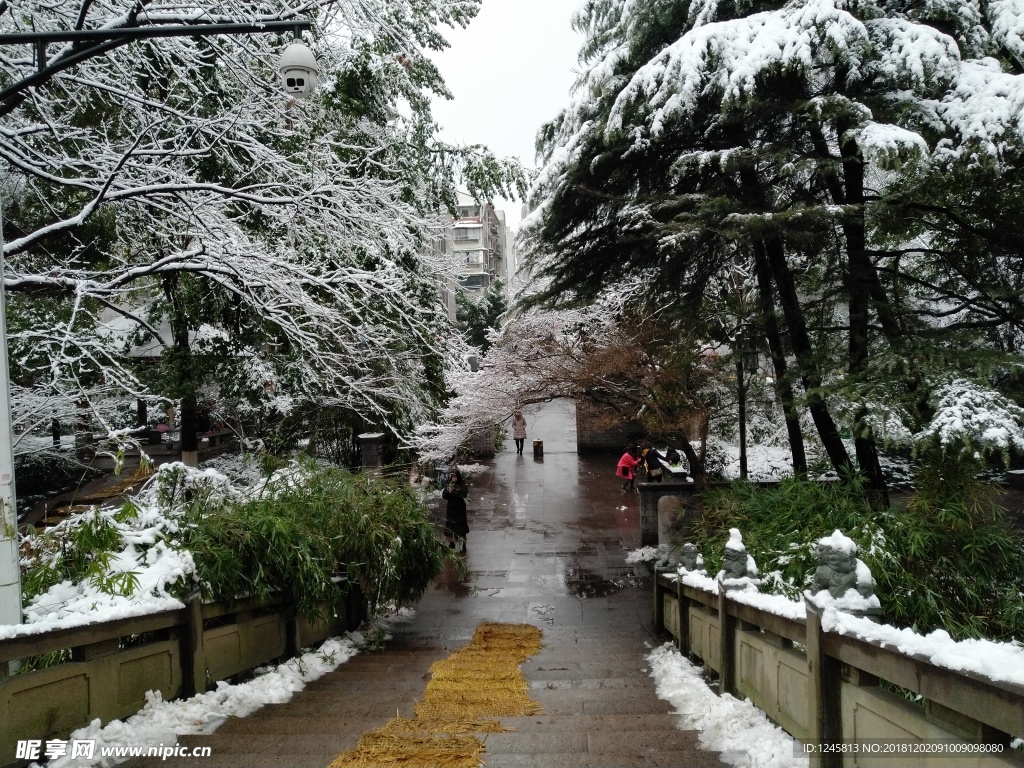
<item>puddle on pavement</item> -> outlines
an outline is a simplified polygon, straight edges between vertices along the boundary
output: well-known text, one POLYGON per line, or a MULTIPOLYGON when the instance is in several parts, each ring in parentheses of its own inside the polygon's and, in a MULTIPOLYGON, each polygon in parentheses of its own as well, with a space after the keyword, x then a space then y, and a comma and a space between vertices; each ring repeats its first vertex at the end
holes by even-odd
POLYGON ((438 577, 434 584, 434 589, 447 591, 457 597, 467 597, 473 592, 473 584, 463 581, 456 567, 451 562, 446 562, 441 573, 438 577))
POLYGON ((583 598, 605 597, 621 589, 625 584, 606 579, 577 565, 571 565, 568 570, 565 577, 566 587, 570 595, 583 598))

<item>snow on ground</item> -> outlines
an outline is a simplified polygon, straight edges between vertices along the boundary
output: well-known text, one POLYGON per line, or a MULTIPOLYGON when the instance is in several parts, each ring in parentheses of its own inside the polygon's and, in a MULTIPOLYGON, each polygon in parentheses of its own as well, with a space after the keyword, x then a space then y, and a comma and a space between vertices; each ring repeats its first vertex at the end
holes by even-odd
MULTIPOLYGON (((792 457, 789 446, 747 445, 748 479, 752 481, 763 481, 780 480, 792 475, 792 457)), ((892 490, 911 487, 913 482, 913 472, 908 461, 900 457, 880 455, 879 459, 884 473, 892 485, 892 490)), ((739 479, 739 446, 735 443, 718 441, 717 445, 725 454, 726 459, 722 473, 726 480, 739 479)), ((853 453, 852 441, 847 443, 848 450, 853 453)), ((809 455, 808 460, 813 462, 816 458, 809 455)))
MULTIPOLYGON (((296 464, 290 464, 265 478, 256 462, 225 454, 193 470, 178 462, 162 465, 133 500, 136 514, 119 517, 119 507, 99 507, 70 517, 50 530, 49 535, 57 537, 83 523, 102 520, 117 530, 121 538, 120 549, 112 553, 107 576, 136 580, 133 590, 110 589, 94 579, 73 583, 66 581, 54 585, 24 605, 24 624, 0 626, 0 640, 27 635, 179 609, 184 605, 174 594, 177 588, 195 577, 195 565, 191 553, 178 547, 178 521, 175 509, 165 509, 158 499, 158 486, 161 475, 178 472, 185 474, 184 484, 191 487, 200 485, 227 498, 245 498, 267 493, 269 489, 299 482, 306 470, 296 464)), ((54 556, 43 548, 35 555, 44 558, 54 556)), ((29 538, 27 550, 34 550, 39 543, 29 538)))
POLYGON ((212 457, 202 463, 201 467, 215 470, 229 478, 234 485, 245 487, 254 487, 260 484, 264 479, 265 475, 256 455, 251 453, 243 455, 229 452, 212 457))
POLYGON ((477 463, 472 464, 463 464, 457 465, 458 470, 467 481, 471 480, 489 469, 487 466, 477 463))
POLYGON ((653 561, 658 558, 658 551, 656 547, 642 547, 628 552, 625 561, 628 564, 633 565, 653 561))
POLYGON ((130 595, 112 594, 95 581, 61 582, 35 597, 24 606, 24 624, 0 626, 0 640, 27 635, 179 609, 184 604, 170 593, 175 586, 195 573, 195 565, 190 552, 174 548, 171 543, 178 524, 152 506, 139 505, 136 518, 122 522, 115 519, 116 510, 112 508, 98 509, 70 517, 52 530, 77 525, 79 520, 92 516, 106 519, 116 526, 122 537, 122 549, 112 555, 108 573, 115 576, 133 575, 137 585, 130 595))
POLYGON ((308 683, 335 669, 357 653, 364 638, 357 632, 341 638, 330 638, 318 649, 287 661, 273 668, 265 669, 253 680, 235 686, 221 681, 216 689, 183 700, 163 701, 158 691, 151 691, 146 694, 147 702, 141 711, 125 720, 115 720, 102 727, 100 719, 71 733, 69 740, 96 740, 94 759, 60 757, 47 763, 47 768, 87 768, 91 766, 106 768, 130 758, 101 757, 103 747, 146 746, 174 746, 179 736, 209 734, 229 718, 246 716, 267 704, 287 702, 308 683))
POLYGON ((180 736, 210 734, 229 718, 247 716, 267 704, 287 702, 308 683, 332 671, 355 655, 368 641, 375 642, 391 639, 389 629, 396 624, 408 622, 415 617, 414 609, 402 608, 383 618, 365 634, 356 632, 328 639, 318 648, 276 666, 258 669, 254 680, 234 685, 221 681, 216 689, 183 700, 163 701, 159 692, 149 691, 144 709, 125 720, 115 720, 102 727, 98 719, 71 734, 69 740, 96 739, 96 747, 93 760, 63 757, 50 761, 45 768, 106 768, 130 758, 100 757, 102 747, 173 746, 180 736))
MULTIPOLYGON (((780 447, 757 445, 749 445, 747 449, 748 479, 752 481, 778 480, 792 475, 792 454, 788 446, 780 447)), ((728 479, 736 479, 740 477, 739 466, 739 446, 734 444, 726 443, 720 445, 725 451, 727 457, 723 472, 724 476, 728 479)))
POLYGON ((808 758, 796 754, 797 745, 793 738, 780 728, 768 721, 767 716, 747 701, 741 701, 728 694, 719 697, 704 682, 700 668, 692 664, 667 643, 651 652, 647 657, 656 686, 657 695, 671 704, 680 717, 679 728, 696 729, 703 748, 720 752, 722 762, 741 768, 802 768, 809 765, 808 758))

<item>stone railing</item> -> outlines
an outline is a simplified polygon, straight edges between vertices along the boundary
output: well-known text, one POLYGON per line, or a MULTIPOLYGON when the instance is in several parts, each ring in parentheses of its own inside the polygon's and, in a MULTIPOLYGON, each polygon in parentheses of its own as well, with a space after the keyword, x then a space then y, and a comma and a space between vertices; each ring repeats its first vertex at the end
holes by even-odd
POLYGON ((908 765, 953 768, 1021 766, 1020 752, 1010 747, 1011 737, 1024 736, 1024 686, 992 680, 977 674, 936 666, 927 659, 903 653, 891 647, 824 630, 813 602, 806 602, 806 620, 784 616, 735 599, 723 588, 718 593, 686 584, 672 570, 655 573, 654 616, 656 626, 672 634, 682 654, 701 659, 707 674, 718 678, 719 691, 748 699, 804 746, 813 766, 837 768, 908 765), (893 691, 900 688, 921 697, 919 704, 893 691), (814 748, 821 743, 836 751, 821 753, 814 748))
POLYGON ((326 639, 337 631, 357 625, 364 615, 359 590, 351 590, 349 599, 329 611, 330 619, 312 622, 295 615, 283 601, 267 602, 244 600, 204 604, 196 597, 183 609, 0 640, 0 766, 15 764, 17 740, 67 739, 71 732, 99 718, 103 723, 133 715, 145 705, 147 691, 158 690, 164 700, 187 697, 206 690, 218 681, 245 675, 259 665, 295 656, 302 648, 326 639), (63 650, 70 660, 34 671, 10 675, 11 663, 63 650))

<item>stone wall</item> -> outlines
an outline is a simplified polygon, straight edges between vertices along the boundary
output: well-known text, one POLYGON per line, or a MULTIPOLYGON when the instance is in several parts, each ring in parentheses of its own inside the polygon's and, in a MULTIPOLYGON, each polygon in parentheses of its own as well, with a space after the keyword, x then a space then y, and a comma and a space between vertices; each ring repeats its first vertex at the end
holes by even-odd
POLYGON ((645 431, 639 422, 631 421, 611 426, 607 425, 611 418, 608 412, 603 413, 593 404, 582 405, 577 403, 576 411, 577 453, 621 453, 627 445, 638 443, 645 436, 645 431))

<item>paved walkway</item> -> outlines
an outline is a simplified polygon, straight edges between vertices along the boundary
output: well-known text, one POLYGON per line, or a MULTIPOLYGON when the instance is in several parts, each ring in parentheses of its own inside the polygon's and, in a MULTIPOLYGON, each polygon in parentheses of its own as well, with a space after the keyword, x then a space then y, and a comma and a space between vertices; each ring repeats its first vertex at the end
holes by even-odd
MULTIPOLYGON (((639 502, 635 494, 623 495, 614 474, 615 457, 580 458, 575 451, 575 421, 572 403, 556 402, 530 412, 526 453, 518 457, 511 441, 470 487, 469 581, 447 570, 417 606, 415 619, 399 626, 382 651, 361 653, 299 693, 288 704, 266 706, 250 717, 227 722, 211 736, 181 738, 181 744, 210 745, 213 756, 200 761, 204 767, 249 765, 324 768, 342 751, 355 747, 361 733, 380 727, 397 714, 412 716, 414 703, 422 697, 431 664, 467 643, 481 620, 532 624, 542 628, 544 649, 522 666, 531 697, 543 706, 543 715, 501 719, 515 732, 484 735, 487 768, 598 768, 667 767, 708 768, 721 766, 716 754, 700 750, 695 733, 680 731, 668 705, 656 697, 644 656, 664 639, 651 634, 652 583, 624 563, 625 550, 640 546, 639 502), (543 461, 533 459, 530 444, 535 437, 544 441, 543 461)), ((160 765, 196 765, 196 760, 168 760, 160 765)), ((131 766, 157 765, 159 761, 134 761, 131 766)))

